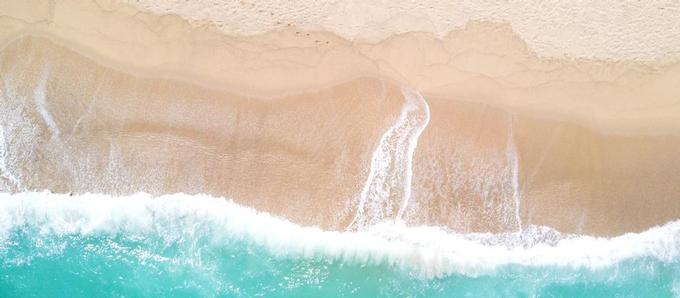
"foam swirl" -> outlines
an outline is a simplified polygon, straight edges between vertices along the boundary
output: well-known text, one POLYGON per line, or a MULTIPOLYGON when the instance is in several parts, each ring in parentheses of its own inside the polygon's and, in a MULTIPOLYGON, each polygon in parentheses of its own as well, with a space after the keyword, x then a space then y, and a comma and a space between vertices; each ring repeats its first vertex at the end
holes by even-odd
MULTIPOLYGON (((207 226, 216 239, 223 237, 242 239, 262 246, 278 257, 327 258, 351 263, 370 264, 383 263, 414 272, 428 278, 457 274, 476 275, 487 273, 506 265, 545 266, 597 269, 635 258, 651 258, 664 262, 676 262, 680 253, 680 221, 674 221, 641 233, 631 233, 611 238, 569 235, 563 235, 547 228, 533 227, 520 233, 499 235, 487 234, 461 234, 448 232, 436 227, 408 227, 400 223, 379 224, 360 232, 325 231, 315 227, 303 227, 282 219, 225 200, 203 195, 174 194, 155 197, 145 194, 120 197, 92 194, 72 196, 45 192, 26 192, 15 194, 0 194, 0 250, 13 230, 35 228, 40 235, 81 235, 131 233, 195 233, 198 226, 207 226), (173 229, 157 228, 172 225, 173 229)), ((161 235, 165 238, 174 240, 173 235, 161 235)))

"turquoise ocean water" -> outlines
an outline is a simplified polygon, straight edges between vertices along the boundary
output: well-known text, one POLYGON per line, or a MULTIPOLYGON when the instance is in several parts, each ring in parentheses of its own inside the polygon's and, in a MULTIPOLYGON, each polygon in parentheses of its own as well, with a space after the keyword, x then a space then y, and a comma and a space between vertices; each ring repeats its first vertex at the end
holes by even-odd
POLYGON ((450 233, 433 227, 408 227, 395 223, 381 225, 363 232, 329 232, 297 225, 221 199, 206 196, 172 195, 155 198, 142 194, 126 197, 111 197, 99 195, 68 196, 45 193, 0 194, 0 297, 385 297, 679 297, 680 290, 680 222, 674 222, 637 234, 629 234, 613 238, 598 238, 563 234, 541 227, 519 233, 502 235, 450 233))

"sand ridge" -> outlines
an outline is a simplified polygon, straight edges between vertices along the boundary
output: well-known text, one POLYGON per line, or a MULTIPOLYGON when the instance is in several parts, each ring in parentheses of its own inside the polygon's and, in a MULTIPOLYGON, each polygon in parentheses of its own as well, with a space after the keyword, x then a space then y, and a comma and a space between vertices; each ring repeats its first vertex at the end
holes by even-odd
POLYGON ((473 23, 440 39, 431 34, 417 32, 397 35, 378 43, 351 42, 326 32, 308 32, 292 28, 246 37, 226 36, 211 25, 195 26, 173 15, 154 16, 137 11, 132 7, 117 4, 113 10, 105 10, 91 1, 61 1, 55 7, 48 22, 25 24, 6 17, 9 38, 27 33, 47 35, 100 61, 109 60, 111 65, 124 66, 137 74, 181 79, 236 93, 271 98, 302 91, 328 87, 360 77, 377 77, 414 88, 428 96, 447 96, 459 100, 476 101, 539 116, 573 122, 610 134, 678 134, 678 107, 676 94, 666 91, 672 88, 680 75, 680 67, 677 63, 643 64, 636 62, 607 62, 587 60, 538 59, 516 35, 509 26, 490 23, 473 23))

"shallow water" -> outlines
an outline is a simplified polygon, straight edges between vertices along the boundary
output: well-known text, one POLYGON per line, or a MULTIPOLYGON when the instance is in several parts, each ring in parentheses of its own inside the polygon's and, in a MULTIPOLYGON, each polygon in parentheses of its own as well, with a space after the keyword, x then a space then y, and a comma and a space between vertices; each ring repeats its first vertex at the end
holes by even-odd
POLYGON ((680 222, 674 222, 637 234, 629 234, 609 239, 562 234, 550 229, 537 227, 520 234, 455 234, 431 227, 406 227, 397 223, 386 223, 362 232, 330 232, 294 224, 221 199, 200 195, 169 195, 156 198, 143 194, 126 197, 95 195, 69 196, 43 193, 0 194, 0 297, 48 296, 57 297, 127 296, 322 297, 338 296, 381 297, 458 297, 462 296, 559 297, 603 297, 622 296, 671 297, 680 295, 680 222))

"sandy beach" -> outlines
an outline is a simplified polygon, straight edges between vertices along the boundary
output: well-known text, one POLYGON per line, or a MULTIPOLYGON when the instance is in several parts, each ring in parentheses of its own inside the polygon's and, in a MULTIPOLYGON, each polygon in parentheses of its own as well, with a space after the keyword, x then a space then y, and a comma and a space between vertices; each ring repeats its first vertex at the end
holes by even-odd
MULTIPOLYGON (((608 235, 638 232, 680 217, 680 96, 680 55, 666 48, 667 56, 634 56, 636 52, 617 60, 607 56, 607 47, 590 51, 594 56, 551 57, 539 39, 527 42, 510 23, 499 21, 472 20, 450 30, 400 32, 353 39, 344 31, 333 32, 322 26, 313 30, 281 19, 272 30, 228 33, 228 25, 192 20, 178 12, 165 14, 115 1, 43 1, 0 1, 0 111, 10 111, 0 115, 0 190, 13 191, 48 189, 55 192, 129 194, 141 191, 159 195, 179 192, 229 197, 232 201, 303 224, 343 231, 355 218, 377 154, 384 148, 395 165, 407 141, 381 142, 393 127, 399 127, 411 89, 422 97, 430 114, 424 123, 423 105, 414 108, 423 132, 412 136, 418 142, 412 156, 412 168, 396 168, 386 180, 393 190, 379 204, 403 207, 402 219, 409 225, 436 225, 460 232, 507 232, 534 225, 544 225, 569 233, 608 235), (407 183, 411 194, 406 205, 401 200, 407 183)), ((382 215, 368 205, 361 211, 376 216, 392 216, 399 207, 382 215)), ((564 50, 577 56, 579 50, 564 50)))

